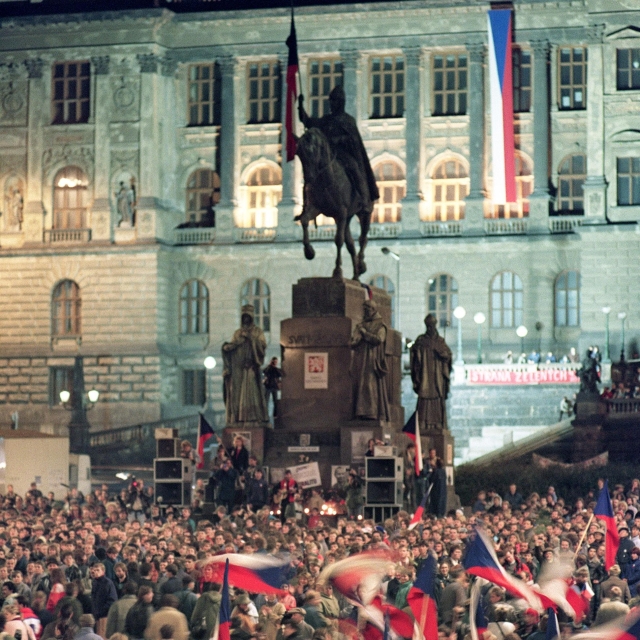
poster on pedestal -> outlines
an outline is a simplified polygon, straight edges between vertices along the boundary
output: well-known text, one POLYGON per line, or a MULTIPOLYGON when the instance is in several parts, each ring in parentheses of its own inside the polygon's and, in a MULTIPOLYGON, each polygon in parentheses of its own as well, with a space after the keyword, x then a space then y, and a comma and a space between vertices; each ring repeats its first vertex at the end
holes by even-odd
POLYGON ((304 353, 304 389, 328 389, 328 353, 304 353))

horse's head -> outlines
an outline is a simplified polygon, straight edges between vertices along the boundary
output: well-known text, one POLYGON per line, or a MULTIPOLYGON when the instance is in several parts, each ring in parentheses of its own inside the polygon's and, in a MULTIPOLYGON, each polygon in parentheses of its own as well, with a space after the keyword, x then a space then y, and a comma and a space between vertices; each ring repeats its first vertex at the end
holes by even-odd
POLYGON ((306 131, 302 137, 298 140, 296 153, 300 158, 303 165, 318 165, 325 166, 331 159, 331 151, 326 137, 319 128, 312 127, 306 131))

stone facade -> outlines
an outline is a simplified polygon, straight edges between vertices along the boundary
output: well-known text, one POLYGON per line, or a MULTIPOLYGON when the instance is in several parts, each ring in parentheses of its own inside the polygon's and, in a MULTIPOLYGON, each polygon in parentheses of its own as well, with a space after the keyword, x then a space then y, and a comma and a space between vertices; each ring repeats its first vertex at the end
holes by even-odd
MULTIPOLYGON (((96 387, 103 395, 89 420, 102 428, 194 413, 198 407, 184 404, 184 371, 201 369, 205 355, 216 355, 238 325, 244 285, 253 278, 268 284, 269 356, 279 355, 280 321, 291 315, 291 287, 299 278, 330 275, 335 255, 331 229, 312 230, 317 256, 313 263, 303 260, 300 227, 292 221, 302 204, 302 178, 299 162, 281 163, 282 121, 250 122, 251 65, 279 62, 284 80, 289 9, 175 14, 167 10, 150 10, 2 19, 0 51, 0 399, 0 421, 19 409, 22 423, 51 429, 66 423, 67 413, 50 403, 51 370, 83 355, 86 388, 96 387), (89 114, 85 122, 52 124, 56 70, 61 63, 80 60, 89 62, 89 114), (187 218, 189 180, 200 169, 216 170, 220 184, 215 227, 175 228, 187 218), (190 124, 189 84, 194 64, 216 63, 219 115, 209 124, 190 124), (65 167, 76 167, 84 177, 82 222, 61 226, 53 193, 65 167), (77 283, 81 299, 80 331, 53 334, 52 298, 55 287, 64 280, 77 283), (179 301, 184 284, 196 280, 207 287, 206 327, 191 331, 179 301), (278 198, 269 211, 249 212, 253 171, 264 169, 279 175, 278 198), (117 194, 120 182, 135 185, 135 223, 131 229, 119 225, 117 194), (272 216, 277 205, 277 226, 264 226, 259 216, 272 216)), ((627 311, 627 346, 638 337, 640 277, 637 225, 640 204, 620 204, 617 158, 640 158, 640 88, 616 89, 616 51, 640 49, 639 12, 624 10, 623 3, 531 2, 516 3, 515 45, 531 53, 531 109, 514 115, 517 153, 530 169, 533 187, 527 217, 492 217, 486 7, 463 1, 428 6, 412 1, 376 4, 305 7, 296 12, 302 84, 309 106, 309 81, 315 59, 341 59, 348 111, 357 118, 374 170, 388 162, 398 168, 404 193, 400 216, 372 224, 365 277, 385 276, 399 294, 400 330, 408 338, 421 334, 434 276, 447 273, 457 281, 458 303, 467 309, 463 330, 465 359, 475 359, 476 335, 473 313, 484 311, 483 346, 485 361, 498 361, 507 350, 520 350, 514 327, 491 327, 491 282, 500 272, 515 272, 523 283, 522 323, 530 329, 524 348, 562 353, 604 341, 603 305, 611 306, 611 355, 620 352, 619 311, 627 311), (434 111, 435 58, 447 54, 466 56, 469 92, 465 112, 440 115, 434 111), (372 117, 371 77, 374 58, 403 58, 404 108, 396 117, 372 117), (469 190, 460 219, 437 220, 434 182, 440 162, 455 161, 463 172, 461 187, 469 190), (585 109, 564 109, 560 101, 559 70, 565 49, 581 49, 588 54, 585 109), (557 216, 562 161, 573 154, 586 157, 583 210, 557 216), (579 272, 579 322, 557 327, 554 289, 559 273, 579 272), (379 251, 384 245, 400 256, 399 282, 396 262, 379 251)), ((214 405, 220 407, 220 364, 213 374, 214 405)), ((448 329, 447 341, 455 343, 455 331, 448 329)))

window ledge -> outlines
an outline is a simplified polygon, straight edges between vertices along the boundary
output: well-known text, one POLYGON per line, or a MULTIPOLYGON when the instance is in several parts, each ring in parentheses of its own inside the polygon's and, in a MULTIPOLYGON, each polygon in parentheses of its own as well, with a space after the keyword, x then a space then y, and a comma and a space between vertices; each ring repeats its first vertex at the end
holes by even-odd
POLYGON ((77 351, 80 346, 82 342, 82 336, 51 336, 51 347, 56 351, 77 351))
POLYGON ((608 213, 608 219, 612 222, 636 222, 640 221, 640 205, 632 205, 624 206, 619 205, 615 206, 610 206, 608 213))
POLYGON ((209 335, 207 332, 202 334, 180 334, 178 337, 178 341, 181 347, 192 350, 201 349, 205 349, 209 343, 209 335))

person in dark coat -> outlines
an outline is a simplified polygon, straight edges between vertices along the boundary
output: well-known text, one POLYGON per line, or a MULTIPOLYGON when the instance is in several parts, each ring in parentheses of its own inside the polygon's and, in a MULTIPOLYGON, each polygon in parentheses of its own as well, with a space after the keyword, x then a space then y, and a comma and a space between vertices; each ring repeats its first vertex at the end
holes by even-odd
POLYGON ((636 546, 629 536, 629 530, 627 525, 623 524, 619 529, 619 534, 620 540, 618 550, 616 556, 616 562, 619 566, 624 577, 625 566, 631 561, 630 554, 631 550, 636 546))
POLYGON ((214 475, 218 489, 217 503, 227 508, 227 513, 231 513, 231 510, 234 503, 236 482, 239 473, 231 466, 231 461, 227 459, 223 461, 222 466, 214 475))
POLYGON ((441 458, 436 459, 436 467, 431 475, 430 479, 433 486, 431 490, 430 501, 430 513, 441 517, 445 516, 447 499, 447 484, 446 473, 441 458))
POLYGON ((165 568, 169 578, 160 586, 160 595, 170 594, 174 594, 182 590, 182 580, 176 576, 178 576, 178 567, 174 564, 170 564, 165 568))
POLYGON ((247 494, 246 501, 248 506, 250 506, 254 512, 256 512, 269 503, 269 486, 264 478, 262 469, 257 468, 252 479, 247 480, 247 487, 246 485, 247 494))
POLYGON ((155 594, 152 588, 148 586, 141 586, 138 591, 138 597, 136 602, 128 612, 125 621, 125 632, 131 640, 138 640, 144 638, 144 633, 154 609, 152 602, 155 594))
POLYGON ((102 563, 98 563, 92 566, 91 573, 93 580, 91 595, 92 607, 92 613, 96 622, 96 633, 102 637, 106 637, 106 624, 109 610, 111 606, 118 598, 114 584, 105 574, 105 568, 102 563))
POLYGON ((249 465, 249 451, 245 448, 243 439, 241 436, 237 436, 234 441, 234 447, 230 454, 233 467, 241 476, 249 465))

